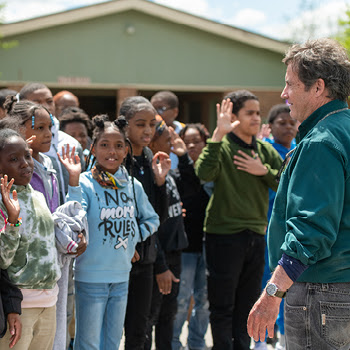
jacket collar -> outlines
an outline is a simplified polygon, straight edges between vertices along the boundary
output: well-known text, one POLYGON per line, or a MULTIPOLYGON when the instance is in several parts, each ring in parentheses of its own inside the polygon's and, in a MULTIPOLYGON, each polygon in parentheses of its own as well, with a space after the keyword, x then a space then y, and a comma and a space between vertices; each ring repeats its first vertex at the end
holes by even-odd
POLYGON ((311 129, 313 129, 316 125, 319 122, 328 114, 334 111, 341 109, 348 108, 348 106, 346 102, 339 100, 333 100, 320 107, 311 114, 307 119, 303 121, 299 127, 299 141, 303 139, 311 129))
POLYGON ((252 138, 252 143, 250 144, 245 143, 244 141, 232 132, 231 132, 226 135, 230 138, 229 139, 243 148, 255 150, 256 151, 257 149, 257 145, 256 138, 254 135, 252 138))
POLYGON ((31 185, 29 184, 27 185, 13 185, 11 189, 11 193, 14 190, 16 190, 17 193, 24 192, 28 192, 30 189, 31 185))

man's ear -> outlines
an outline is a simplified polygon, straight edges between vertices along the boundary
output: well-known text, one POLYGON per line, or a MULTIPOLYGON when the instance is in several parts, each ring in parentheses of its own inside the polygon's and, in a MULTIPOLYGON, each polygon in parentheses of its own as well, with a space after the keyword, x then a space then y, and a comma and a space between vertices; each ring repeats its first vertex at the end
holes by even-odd
POLYGON ((317 96, 321 96, 325 91, 326 87, 325 88, 325 83, 323 79, 319 78, 320 79, 317 79, 314 85, 315 92, 317 96))
POLYGON ((176 118, 177 117, 179 113, 179 109, 177 107, 175 108, 174 109, 174 113, 176 114, 176 118))

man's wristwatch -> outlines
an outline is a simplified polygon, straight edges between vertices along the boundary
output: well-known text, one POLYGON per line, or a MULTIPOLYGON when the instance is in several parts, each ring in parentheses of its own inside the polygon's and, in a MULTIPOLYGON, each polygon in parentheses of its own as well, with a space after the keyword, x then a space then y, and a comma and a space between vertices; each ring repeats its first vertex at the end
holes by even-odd
POLYGON ((277 284, 271 283, 269 282, 266 287, 266 293, 270 296, 282 298, 284 298, 287 292, 288 291, 280 291, 276 285, 277 284))

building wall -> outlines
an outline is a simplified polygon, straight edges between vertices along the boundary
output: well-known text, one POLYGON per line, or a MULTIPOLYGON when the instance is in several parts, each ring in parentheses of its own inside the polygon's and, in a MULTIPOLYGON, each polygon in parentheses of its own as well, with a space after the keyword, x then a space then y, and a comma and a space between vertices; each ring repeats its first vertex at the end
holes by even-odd
POLYGON ((17 39, 20 44, 14 49, 0 51, 2 81, 42 81, 48 83, 57 83, 61 77, 79 78, 89 89, 89 83, 105 88, 112 87, 116 84, 125 85, 131 84, 141 85, 197 86, 227 90, 233 87, 246 87, 262 89, 271 88, 276 89, 283 85, 284 67, 281 61, 282 55, 266 50, 260 49, 191 28, 166 21, 135 11, 126 12, 24 34, 7 39, 17 39), (132 35, 126 32, 131 26, 135 31, 132 35))
POLYGON ((272 105, 281 102, 279 95, 283 87, 285 68, 281 61, 283 55, 270 51, 261 49, 182 25, 177 24, 135 11, 126 12, 54 27, 7 38, 19 40, 19 45, 11 50, 0 50, 0 87, 12 86, 18 91, 26 82, 39 81, 48 85, 54 93, 64 89, 70 90, 80 98, 81 106, 92 116, 98 113, 107 113, 114 119, 124 98, 134 94, 141 94, 149 98, 158 90, 163 89, 173 90, 179 96, 180 104, 179 120, 186 122, 202 122, 212 131, 216 124, 216 114, 215 103, 220 102, 225 92, 243 88, 249 89, 259 96, 263 119, 272 105))

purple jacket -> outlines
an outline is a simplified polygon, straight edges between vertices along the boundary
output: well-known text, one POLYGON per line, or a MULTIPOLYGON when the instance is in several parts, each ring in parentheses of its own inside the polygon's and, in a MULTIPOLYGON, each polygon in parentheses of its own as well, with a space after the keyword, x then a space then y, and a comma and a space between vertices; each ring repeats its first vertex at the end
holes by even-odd
POLYGON ((52 214, 59 205, 59 194, 58 183, 57 178, 53 169, 52 163, 49 157, 41 154, 41 161, 39 166, 39 162, 35 161, 34 168, 34 172, 30 183, 35 190, 40 192, 44 195, 47 204, 52 214), (49 190, 52 186, 52 196, 50 195, 49 190), (46 185, 44 181, 47 181, 46 185))

